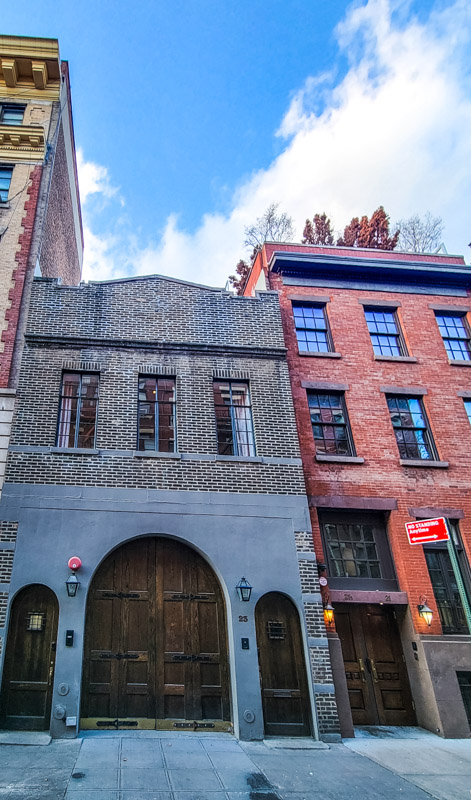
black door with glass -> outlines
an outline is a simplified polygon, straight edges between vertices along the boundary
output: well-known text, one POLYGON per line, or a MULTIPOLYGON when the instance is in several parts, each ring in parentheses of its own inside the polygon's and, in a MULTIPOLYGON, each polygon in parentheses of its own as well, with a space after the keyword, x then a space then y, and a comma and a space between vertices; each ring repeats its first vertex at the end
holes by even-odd
POLYGON ((443 631, 444 634, 468 634, 469 632, 459 592, 450 557, 447 549, 424 549, 424 552, 443 631))

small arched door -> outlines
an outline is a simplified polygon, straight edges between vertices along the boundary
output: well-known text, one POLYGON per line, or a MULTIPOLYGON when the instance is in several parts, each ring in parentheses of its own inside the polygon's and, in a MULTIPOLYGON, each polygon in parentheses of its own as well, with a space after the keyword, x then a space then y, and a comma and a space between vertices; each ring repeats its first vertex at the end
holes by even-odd
POLYGON ((293 603, 283 594, 273 592, 263 596, 257 604, 255 612, 257 639, 265 734, 275 736, 309 736, 311 732, 310 725, 310 705, 302 639, 298 612, 293 603))
POLYGON ((58 613, 58 603, 55 595, 48 587, 41 585, 30 585, 18 593, 13 602, 7 641, 0 709, 0 726, 5 729, 20 730, 49 730, 56 648, 58 613))
POLYGON ((185 544, 165 538, 145 537, 128 542, 113 552, 97 570, 89 590, 85 637, 81 727, 91 729, 196 729, 230 730, 229 683, 225 610, 222 592, 214 572, 201 556, 185 544))

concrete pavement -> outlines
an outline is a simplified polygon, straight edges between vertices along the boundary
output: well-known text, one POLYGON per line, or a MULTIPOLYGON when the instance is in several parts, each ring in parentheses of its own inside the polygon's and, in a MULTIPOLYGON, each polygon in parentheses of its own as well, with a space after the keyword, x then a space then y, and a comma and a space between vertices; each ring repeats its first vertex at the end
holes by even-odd
POLYGON ((263 742, 243 743, 226 734, 209 734, 137 732, 86 734, 79 740, 56 740, 45 746, 0 744, 0 798, 11 800, 147 800, 330 800, 428 800, 432 797, 441 800, 458 800, 471 797, 471 740, 445 740, 414 728, 415 738, 380 738, 360 732, 360 737, 337 744, 326 745, 306 739, 267 740, 263 742))

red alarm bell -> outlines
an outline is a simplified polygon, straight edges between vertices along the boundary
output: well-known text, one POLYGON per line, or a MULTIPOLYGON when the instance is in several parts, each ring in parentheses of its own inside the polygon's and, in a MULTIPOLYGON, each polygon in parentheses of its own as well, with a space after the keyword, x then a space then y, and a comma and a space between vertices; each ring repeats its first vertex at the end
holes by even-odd
POLYGON ((69 569, 76 571, 80 569, 82 565, 81 559, 76 556, 74 556, 69 559, 68 564, 69 569))

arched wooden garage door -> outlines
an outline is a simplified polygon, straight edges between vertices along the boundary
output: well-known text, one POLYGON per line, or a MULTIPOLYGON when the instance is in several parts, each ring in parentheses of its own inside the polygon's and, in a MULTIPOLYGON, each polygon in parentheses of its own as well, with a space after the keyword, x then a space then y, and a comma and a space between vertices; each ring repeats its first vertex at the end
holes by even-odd
POLYGON ((58 604, 55 594, 46 586, 35 584, 27 587, 20 591, 13 601, 6 650, 0 706, 0 727, 12 730, 49 730, 55 660, 58 614, 58 604))
POLYGON ((224 601, 218 581, 208 564, 193 549, 173 540, 147 537, 129 542, 111 554, 99 568, 92 582, 87 605, 81 723, 83 728, 109 728, 130 729, 137 728, 230 730, 229 679, 224 601))
POLYGON ((303 648, 298 611, 293 603, 283 594, 273 592, 263 596, 257 604, 255 613, 265 735, 310 736, 310 706, 303 648))

